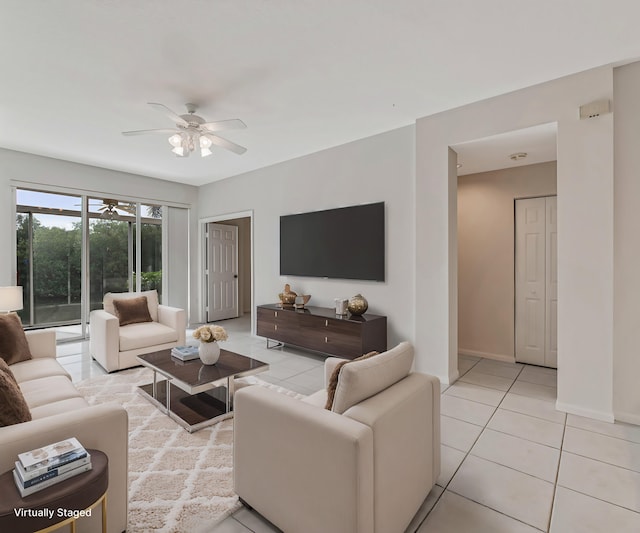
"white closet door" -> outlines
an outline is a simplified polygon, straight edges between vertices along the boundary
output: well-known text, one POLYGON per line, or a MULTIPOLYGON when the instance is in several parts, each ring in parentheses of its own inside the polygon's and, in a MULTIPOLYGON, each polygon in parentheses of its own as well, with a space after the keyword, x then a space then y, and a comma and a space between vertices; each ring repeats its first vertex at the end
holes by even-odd
POLYGON ((546 271, 545 251, 546 229, 546 207, 545 198, 535 198, 531 199, 516 200, 516 256, 515 260, 516 280, 516 361, 544 365, 545 361, 546 271))
POLYGON ((545 366, 557 368, 557 251, 557 197, 548 197, 546 200, 546 308, 545 349, 545 366))
POLYGON ((557 368, 557 197, 516 200, 516 243, 515 272, 516 324, 515 328, 516 346, 516 361, 557 368))

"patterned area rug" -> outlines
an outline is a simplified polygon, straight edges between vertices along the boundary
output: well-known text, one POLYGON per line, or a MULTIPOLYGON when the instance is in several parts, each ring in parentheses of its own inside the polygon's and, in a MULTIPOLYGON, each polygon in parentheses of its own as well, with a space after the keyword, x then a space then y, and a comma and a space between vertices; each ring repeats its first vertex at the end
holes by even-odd
MULTIPOLYGON (((136 391, 136 386, 152 382, 152 371, 144 368, 136 368, 108 375, 101 376, 80 382, 77 387, 91 405, 116 401, 127 410, 129 417, 129 498, 128 533, 162 532, 173 533, 194 533, 210 531, 216 524, 241 506, 233 489, 232 465, 233 418, 190 434, 161 412, 136 391)), ((237 381, 267 387, 290 396, 303 398, 298 394, 252 377, 237 381)))

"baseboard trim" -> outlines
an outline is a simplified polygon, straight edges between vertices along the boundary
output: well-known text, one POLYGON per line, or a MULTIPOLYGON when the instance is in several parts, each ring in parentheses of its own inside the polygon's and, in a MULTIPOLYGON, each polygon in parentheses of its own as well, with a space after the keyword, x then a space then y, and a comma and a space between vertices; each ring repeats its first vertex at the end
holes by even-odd
POLYGON ((515 357, 509 355, 497 354, 483 352, 472 350, 462 349, 458 350, 459 355, 463 355, 483 358, 497 360, 503 362, 516 363, 515 357))
POLYGON ((556 401, 555 405, 557 410, 583 417, 614 423, 615 418, 612 412, 599 411, 585 408, 564 402, 556 401))
POLYGON ((614 413, 615 420, 618 421, 636 425, 640 426, 640 415, 633 413, 622 412, 614 413))

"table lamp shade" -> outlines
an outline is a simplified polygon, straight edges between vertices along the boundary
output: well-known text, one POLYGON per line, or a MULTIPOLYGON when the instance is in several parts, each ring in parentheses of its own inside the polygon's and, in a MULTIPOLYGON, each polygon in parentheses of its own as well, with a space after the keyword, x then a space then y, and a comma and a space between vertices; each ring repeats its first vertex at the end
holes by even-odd
POLYGON ((7 287, 0 287, 0 311, 14 311, 23 309, 23 288, 20 286, 9 286, 7 287))

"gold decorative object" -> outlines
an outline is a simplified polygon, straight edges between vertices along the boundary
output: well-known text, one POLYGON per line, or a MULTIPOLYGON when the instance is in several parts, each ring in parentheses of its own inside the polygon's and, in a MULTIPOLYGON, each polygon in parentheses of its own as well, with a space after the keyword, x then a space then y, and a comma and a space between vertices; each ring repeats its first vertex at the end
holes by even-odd
POLYGON ((294 305, 296 299, 297 293, 291 291, 290 284, 285 284, 283 292, 278 295, 281 303, 281 305, 294 305))
POLYGON ((296 309, 304 309, 305 305, 310 301, 311 295, 300 295, 296 296, 294 305, 296 309))
POLYGON ((349 299, 348 305, 348 309, 351 314, 358 316, 363 314, 367 311, 368 307, 368 302, 361 294, 357 294, 349 299))

